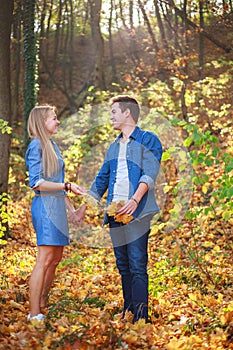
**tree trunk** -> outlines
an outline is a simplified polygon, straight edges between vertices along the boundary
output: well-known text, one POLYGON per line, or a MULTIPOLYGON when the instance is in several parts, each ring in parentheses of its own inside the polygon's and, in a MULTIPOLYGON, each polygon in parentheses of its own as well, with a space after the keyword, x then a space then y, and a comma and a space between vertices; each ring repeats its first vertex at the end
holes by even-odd
POLYGON ((154 34, 148 17, 146 11, 144 7, 144 4, 140 1, 142 0, 138 0, 139 7, 141 11, 145 22, 148 30, 148 32, 151 38, 153 45, 154 48, 156 53, 157 54, 159 50, 159 47, 154 34))
POLYGON ((58 54, 59 45, 60 35, 61 25, 62 13, 62 9, 63 5, 62 4, 62 0, 59 0, 59 4, 58 15, 56 26, 55 38, 54 45, 53 62, 54 62, 53 67, 53 74, 56 71, 58 59, 57 60, 58 54))
POLYGON ((139 62, 139 58, 137 54, 137 53, 136 34, 134 26, 134 4, 133 0, 130 0, 129 3, 129 12, 130 30, 130 51, 131 55, 135 57, 136 61, 139 62))
POLYGON ((159 61, 158 56, 160 49, 159 45, 154 34, 148 17, 143 4, 142 4, 141 0, 138 0, 139 7, 143 15, 144 20, 147 26, 147 28, 153 44, 153 48, 154 48, 157 60, 157 66, 158 76, 160 80, 164 81, 165 77, 164 70, 159 61))
POLYGON ((183 54, 186 58, 188 51, 188 37, 187 33, 188 31, 187 14, 187 0, 184 0, 183 9, 183 11, 184 15, 182 19, 183 23, 183 30, 182 35, 184 39, 184 43, 182 49, 183 54))
POLYGON ((163 47, 165 48, 167 52, 170 52, 168 43, 166 35, 163 24, 159 8, 158 4, 158 0, 154 0, 155 11, 157 20, 158 21, 158 25, 160 32, 160 33, 162 40, 161 39, 163 47))
POLYGON ((69 24, 70 28, 69 47, 69 65, 68 63, 69 71, 69 89, 72 93, 73 89, 73 74, 74 56, 74 21, 73 4, 73 0, 70 0, 70 12, 69 19, 70 23, 69 24))
POLYGON ((101 33, 100 24, 100 17, 102 2, 102 0, 89 0, 90 5, 91 21, 91 27, 92 37, 95 47, 96 53, 95 66, 94 77, 94 81, 96 85, 99 89, 103 90, 105 89, 104 72, 104 41, 101 33))
POLYGON ((204 39, 203 35, 204 25, 203 6, 203 0, 200 0, 199 3, 199 18, 200 24, 199 41, 199 80, 202 80, 203 78, 204 60, 204 39))
POLYGON ((43 0, 42 8, 41 10, 40 27, 40 39, 39 43, 40 47, 39 51, 42 51, 44 46, 45 40, 45 23, 46 11, 47 1, 45 0, 43 0))
POLYGON ((110 0, 111 4, 110 5, 110 12, 108 25, 109 39, 109 43, 110 57, 110 61, 112 69, 112 82, 117 82, 117 77, 116 70, 115 59, 113 47, 112 32, 112 27, 113 9, 113 0, 110 0))
MULTIPOLYGON (((215 37, 209 33, 204 30, 202 30, 202 35, 212 42, 213 43, 218 47, 222 49, 227 53, 231 52, 232 50, 232 46, 228 46, 228 45, 221 42, 215 37)), ((184 15, 184 12, 175 6, 174 0, 168 0, 168 1, 170 5, 174 10, 176 14, 180 16, 183 20, 185 15, 186 18, 185 18, 189 26, 193 27, 196 30, 200 31, 200 27, 193 22, 189 19, 187 17, 185 13, 184 15)))
POLYGON ((50 29, 50 25, 52 17, 53 7, 53 1, 51 0, 49 8, 49 13, 47 22, 46 35, 46 49, 44 55, 45 53, 46 60, 48 60, 49 54, 49 39, 48 41, 49 37, 50 29))
POLYGON ((181 76, 184 76, 183 81, 181 92, 181 104, 183 119, 186 121, 188 121, 188 112, 185 98, 186 88, 187 79, 188 73, 188 65, 186 57, 187 57, 188 39, 187 30, 188 32, 187 15, 187 0, 184 0, 183 9, 184 14, 183 23, 183 31, 184 43, 182 49, 183 54, 185 58, 184 63, 180 68, 181 72, 182 70, 185 71, 181 73, 181 76))
MULTIPOLYGON (((0 21, 0 119, 10 124, 11 122, 11 102, 10 79, 10 39, 12 19, 13 7, 13 1, 5 0, 1 2, 0 21)), ((0 129, 0 165, 1 163, 0 172, 0 201, 1 205, 0 210, 0 234, 3 233, 5 238, 9 237, 8 236, 8 222, 5 223, 2 217, 3 211, 6 213, 6 209, 3 209, 2 202, 2 195, 8 192, 9 161, 10 151, 10 137, 8 133, 4 133, 0 129)))
POLYGON ((35 7, 35 0, 24 0, 24 15, 23 28, 23 32, 24 64, 24 108, 25 130, 25 149, 29 140, 27 132, 27 122, 29 114, 31 110, 35 105, 36 101, 36 65, 37 67, 36 60, 36 41, 34 31, 35 7))
POLYGON ((19 87, 20 81, 21 59, 21 16, 22 12, 21 8, 21 4, 22 3, 18 2, 13 21, 13 37, 14 39, 12 43, 13 55, 13 63, 14 79, 13 92, 12 90, 13 95, 12 114, 12 124, 19 121, 19 97, 20 85, 19 87))

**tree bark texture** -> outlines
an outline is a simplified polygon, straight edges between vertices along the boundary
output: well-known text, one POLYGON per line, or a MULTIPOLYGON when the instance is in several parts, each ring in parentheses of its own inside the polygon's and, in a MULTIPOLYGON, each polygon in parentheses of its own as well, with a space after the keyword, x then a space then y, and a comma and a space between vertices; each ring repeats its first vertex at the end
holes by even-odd
MULTIPOLYGON (((13 12, 13 1, 5 0, 1 1, 0 22, 0 119, 5 120, 10 126, 11 122, 11 101, 10 78, 10 42, 11 26, 13 18, 12 14, 13 12)), ((4 216, 2 214, 7 214, 7 202, 5 202, 5 206, 2 206, 2 199, 8 192, 9 163, 10 155, 10 136, 8 133, 4 133, 0 129, 0 198, 0 226, 1 230, 0 233, 3 239, 7 239, 9 237, 8 226, 8 220, 4 220, 4 216)))
POLYGON ((23 6, 24 6, 23 36, 23 42, 24 64, 24 108, 25 130, 25 147, 27 146, 28 142, 27 127, 26 129, 28 117, 31 110, 35 105, 36 101, 36 68, 37 64, 36 59, 36 40, 34 32, 35 8, 35 0, 24 0, 23 6))
POLYGON ((100 17, 102 2, 102 0, 89 0, 90 2, 91 22, 91 26, 92 38, 95 46, 96 54, 95 61, 94 82, 97 86, 97 87, 101 89, 105 89, 104 72, 104 41, 101 33, 100 24, 100 17))
POLYGON ((21 4, 19 1, 16 6, 17 6, 15 10, 13 21, 13 37, 14 39, 12 43, 13 57, 12 61, 13 59, 12 65, 13 63, 14 80, 12 94, 12 124, 19 121, 19 110, 20 98, 19 100, 20 94, 20 90, 21 56, 21 25, 20 27, 21 20, 21 16, 22 12, 21 8, 21 4))
MULTIPOLYGON (((0 22, 0 119, 6 121, 11 125, 11 102, 10 79, 10 39, 12 19, 13 6, 13 2, 6 0, 1 1, 0 22)), ((1 130, 0 131, 0 194, 8 191, 8 184, 9 162, 10 136, 6 133, 3 134, 1 130)))
POLYGON ((108 26, 109 38, 109 44, 110 56, 110 60, 112 71, 112 80, 113 82, 117 82, 117 77, 116 68, 114 52, 113 40, 112 35, 112 29, 113 11, 113 0, 110 0, 110 10, 108 26))
MULTIPOLYGON (((227 45, 222 42, 221 42, 215 37, 203 29, 202 31, 202 35, 213 43, 218 47, 222 49, 227 53, 231 52, 232 51, 232 47, 227 45)), ((187 18, 187 17, 182 10, 181 10, 175 6, 174 0, 168 0, 168 1, 170 5, 175 11, 175 13, 181 17, 181 18, 186 20, 188 24, 188 25, 197 30, 200 31, 200 27, 194 23, 194 22, 187 18)))
POLYGON ((199 41, 199 79, 201 80, 203 79, 204 61, 204 39, 203 35, 204 25, 203 5, 203 4, 202 0, 200 0, 199 3, 199 12, 200 24, 199 41))

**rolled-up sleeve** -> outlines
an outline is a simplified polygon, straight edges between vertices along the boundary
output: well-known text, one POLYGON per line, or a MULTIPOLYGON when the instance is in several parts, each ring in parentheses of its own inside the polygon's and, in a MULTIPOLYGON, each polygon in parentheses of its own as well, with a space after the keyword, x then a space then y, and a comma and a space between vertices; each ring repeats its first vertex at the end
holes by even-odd
POLYGON ((43 182, 45 181, 42 174, 42 151, 40 142, 36 139, 33 139, 30 144, 27 150, 25 158, 26 158, 26 164, 29 174, 29 184, 32 189, 36 188, 38 186, 43 182))
POLYGON ((162 146, 160 141, 156 135, 150 132, 146 132, 143 141, 143 148, 142 171, 142 175, 139 180, 139 182, 143 182, 147 184, 149 189, 153 189, 159 171, 161 158, 162 156, 163 151, 162 146))

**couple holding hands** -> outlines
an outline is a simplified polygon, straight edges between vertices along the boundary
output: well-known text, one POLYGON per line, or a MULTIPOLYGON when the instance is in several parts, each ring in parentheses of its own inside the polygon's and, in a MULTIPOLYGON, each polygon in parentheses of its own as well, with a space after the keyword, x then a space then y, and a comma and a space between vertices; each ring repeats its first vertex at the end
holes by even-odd
MULTIPOLYGON (((154 190, 156 178, 159 170, 162 153, 162 146, 160 140, 154 133, 140 129, 137 125, 140 112, 140 108, 137 100, 127 95, 120 95, 111 99, 110 103, 111 109, 110 119, 115 130, 119 130, 120 134, 107 150, 102 166, 88 191, 82 187, 74 183, 65 182, 64 162, 58 146, 51 138, 56 133, 60 123, 57 117, 55 108, 51 106, 35 106, 30 113, 28 121, 28 131, 31 141, 26 152, 26 165, 28 170, 30 186, 34 191, 35 195, 31 204, 32 221, 36 234, 38 251, 36 263, 31 274, 29 285, 30 293, 30 312, 27 320, 34 320, 43 321, 45 317, 42 311, 46 306, 48 296, 54 277, 56 268, 62 258, 64 247, 69 244, 68 216, 70 203, 68 201, 67 192, 72 192, 77 195, 83 195, 87 192, 99 201, 107 190, 107 207, 113 209, 106 212, 103 223, 109 225, 111 238, 117 265, 121 278, 124 302, 122 316, 123 320, 126 310, 133 313, 133 324, 142 317, 148 322, 148 276, 147 272, 148 254, 148 241, 150 230, 150 223, 153 215, 159 211, 155 198, 154 190), (125 222, 122 217, 131 218, 125 222)), ((84 220, 86 205, 82 204, 73 214, 71 221, 80 226, 84 220)))

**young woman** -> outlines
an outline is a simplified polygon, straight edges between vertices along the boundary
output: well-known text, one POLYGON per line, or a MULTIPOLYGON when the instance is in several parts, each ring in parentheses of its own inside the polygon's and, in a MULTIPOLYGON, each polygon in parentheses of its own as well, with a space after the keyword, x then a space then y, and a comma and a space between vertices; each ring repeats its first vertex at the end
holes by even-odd
MULTIPOLYGON (((26 152, 26 164, 29 174, 30 187, 34 190, 35 196, 32 201, 31 211, 32 215, 32 221, 36 234, 38 250, 37 260, 32 272, 29 285, 30 291, 30 312, 28 316, 28 320, 36 319, 40 321, 44 319, 44 315, 40 311, 46 306, 46 302, 51 285, 54 278, 56 267, 62 258, 64 246, 69 245, 69 237, 65 198, 68 190, 78 195, 84 192, 83 188, 73 183, 64 183, 64 163, 61 154, 57 145, 51 138, 53 134, 57 133, 57 129, 60 123, 57 118, 55 108, 51 106, 35 106, 30 113, 28 121, 28 134, 32 139, 26 152)), ((78 222, 83 220, 85 208, 80 208, 78 222)))

